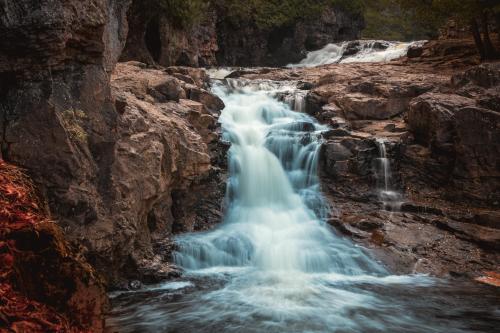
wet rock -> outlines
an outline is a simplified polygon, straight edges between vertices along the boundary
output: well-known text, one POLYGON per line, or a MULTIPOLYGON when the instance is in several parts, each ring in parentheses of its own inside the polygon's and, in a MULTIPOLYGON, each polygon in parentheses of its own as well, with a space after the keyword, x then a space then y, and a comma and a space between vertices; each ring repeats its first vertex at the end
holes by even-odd
POLYGON ((414 135, 417 142, 429 145, 440 146, 452 142, 453 138, 453 121, 454 115, 457 110, 467 106, 471 106, 475 105, 474 100, 457 95, 442 94, 436 93, 428 93, 414 99, 411 103, 409 111, 406 117, 406 121, 410 130, 414 135))
POLYGON ((148 94, 155 97, 159 102, 165 102, 170 100, 178 102, 180 98, 185 98, 186 93, 180 86, 178 80, 173 77, 166 77, 158 81, 154 82, 149 81, 149 87, 148 94))
POLYGON ((480 212, 474 216, 474 222, 479 225, 485 226, 491 228, 500 229, 500 212, 498 211, 482 211, 484 212, 480 212))
POLYGON ((430 207, 418 205, 410 202, 404 202, 400 207, 401 211, 408 212, 410 212, 422 214, 443 215, 443 213, 441 209, 433 207, 430 207))
POLYGON ((487 248, 499 250, 500 246, 500 230, 464 223, 454 221, 444 220, 436 220, 435 223, 441 228, 452 231, 460 237, 464 238, 487 248))
POLYGON ((462 87, 467 85, 478 86, 484 88, 489 88, 500 85, 500 64, 496 63, 490 64, 485 64, 473 67, 461 73, 458 73, 452 76, 451 81, 452 85, 456 87, 462 87))
POLYGON ((350 132, 344 129, 338 128, 327 131, 322 135, 327 139, 334 138, 332 137, 337 137, 350 136, 351 134, 350 132))
POLYGON ((422 55, 424 51, 424 47, 421 45, 413 45, 411 46, 410 46, 407 53, 407 57, 410 58, 416 58, 422 56, 422 55))
POLYGON ((352 94, 346 95, 338 100, 339 104, 343 111, 347 119, 388 119, 403 112, 406 108, 407 101, 395 99, 389 100, 379 97, 374 97, 362 94, 356 93, 352 94))
POLYGON ((347 45, 344 52, 343 51, 343 56, 352 56, 358 53, 362 50, 361 43, 358 41, 352 41, 347 44, 347 45))
POLYGON ((306 106, 306 113, 315 116, 321 113, 322 112, 322 108, 326 103, 327 105, 327 100, 326 100, 319 95, 317 94, 312 93, 308 93, 306 96, 305 100, 306 106))
MULTIPOLYGON (((500 134, 500 129, 495 125, 499 122, 500 113, 476 107, 474 99, 455 95, 430 93, 420 96, 412 102, 407 117, 407 121, 409 128, 413 133, 417 142, 426 145, 434 156, 439 156, 435 163, 440 164, 440 168, 445 174, 440 183, 451 182, 455 192, 471 200, 482 201, 490 205, 498 201, 498 183, 499 175, 494 166, 498 163, 500 147, 497 139, 500 134)), ((436 174, 436 170, 431 172, 436 174)))
POLYGON ((307 82, 301 81, 297 84, 297 89, 304 90, 311 90, 314 86, 311 82, 307 82))
POLYGON ((189 67, 175 66, 171 66, 164 69, 165 72, 173 76, 178 76, 182 78, 181 81, 198 86, 200 88, 207 88, 209 85, 209 77, 205 70, 203 69, 189 67), (194 82, 190 82, 189 77, 192 81, 194 82))

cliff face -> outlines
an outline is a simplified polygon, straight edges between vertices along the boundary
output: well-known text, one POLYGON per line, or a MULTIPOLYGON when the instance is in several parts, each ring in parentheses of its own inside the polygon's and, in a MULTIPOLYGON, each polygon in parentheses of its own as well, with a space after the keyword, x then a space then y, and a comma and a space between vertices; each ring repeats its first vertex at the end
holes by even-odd
POLYGON ((175 27, 163 14, 155 18, 147 17, 141 1, 135 1, 128 13, 130 32, 121 60, 136 60, 148 63, 156 62, 161 65, 210 66, 280 66, 301 60, 307 51, 318 49, 328 43, 359 38, 360 32, 364 26, 364 21, 361 15, 349 13, 339 8, 328 8, 316 19, 303 19, 286 26, 275 28, 261 28, 250 19, 231 20, 225 8, 213 7, 208 10, 201 21, 188 28, 175 27))
POLYGON ((118 69, 110 84, 112 71, 124 45, 127 34, 126 12, 131 1, 123 0, 61 1, 24 1, 3 1, 0 13, 1 48, 0 63, 1 150, 3 159, 27 169, 47 200, 52 216, 64 230, 66 236, 83 247, 85 255, 110 284, 117 285, 130 279, 156 280, 172 273, 154 253, 168 246, 154 240, 164 239, 174 230, 191 230, 204 227, 220 215, 218 186, 210 184, 213 190, 205 196, 194 197, 193 188, 203 192, 211 181, 222 184, 215 164, 224 159, 218 156, 216 119, 217 113, 223 106, 222 102, 205 90, 207 78, 202 71, 193 71, 183 68, 171 68, 168 73, 143 70, 145 66, 139 63, 118 69), (209 209, 212 213, 202 220, 199 215, 209 209))

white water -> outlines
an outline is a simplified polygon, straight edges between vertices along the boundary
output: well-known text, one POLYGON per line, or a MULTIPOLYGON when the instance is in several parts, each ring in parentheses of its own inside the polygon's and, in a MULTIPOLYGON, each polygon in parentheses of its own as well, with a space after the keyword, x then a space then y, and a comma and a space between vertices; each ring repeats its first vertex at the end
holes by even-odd
POLYGON ((350 42, 344 42, 336 44, 328 44, 323 48, 319 50, 309 52, 305 58, 300 63, 287 65, 289 67, 312 67, 329 64, 338 63, 369 62, 386 62, 403 57, 407 54, 409 48, 413 45, 421 45, 424 41, 410 42, 396 42, 360 40, 360 51, 352 55, 346 55, 345 53, 350 42), (377 48, 376 45, 387 45, 386 49, 377 48))
POLYGON ((433 299, 437 281, 424 276, 406 275, 401 276, 391 275, 360 248, 335 234, 323 221, 329 210, 321 195, 316 171, 322 131, 326 129, 307 115, 292 111, 289 105, 273 98, 290 88, 275 82, 229 81, 226 87, 219 85, 213 89, 227 104, 220 118, 226 139, 232 144, 229 154, 229 179, 227 187, 228 209, 224 223, 214 231, 182 235, 178 238, 175 259, 186 271, 180 280, 140 291, 118 295, 121 305, 115 306, 113 316, 108 322, 108 326, 120 332, 191 332, 195 333, 228 332, 258 333, 267 332, 319 333, 342 332, 358 333, 371 332, 467 332, 466 326, 442 318, 456 318, 456 303, 443 303, 441 298, 433 299))
POLYGON ((393 305, 385 303, 375 294, 360 287, 365 284, 385 286, 406 284, 425 286, 432 284, 432 279, 420 276, 392 276, 360 248, 340 237, 321 219, 328 214, 328 208, 321 195, 316 171, 322 131, 327 129, 305 114, 292 111, 287 104, 272 98, 287 88, 272 82, 253 83, 229 80, 229 88, 219 85, 214 91, 224 99, 226 106, 220 118, 226 139, 233 143, 229 152, 229 178, 227 190, 228 210, 223 225, 213 231, 179 236, 175 261, 187 270, 187 277, 213 280, 224 279, 224 285, 181 304, 182 309, 168 314, 171 326, 198 332, 331 332, 336 331, 351 332, 376 331, 382 328, 420 325, 403 314, 386 318, 381 323, 380 318, 360 315, 381 309, 394 311, 393 305))
POLYGON ((400 207, 402 202, 402 198, 401 194, 397 190, 393 190, 392 183, 392 175, 390 163, 390 160, 387 155, 386 142, 384 139, 377 139, 376 142, 379 152, 380 156, 376 159, 377 163, 377 168, 376 172, 378 181, 378 191, 380 200, 384 203, 384 207, 393 211, 397 211, 400 207))

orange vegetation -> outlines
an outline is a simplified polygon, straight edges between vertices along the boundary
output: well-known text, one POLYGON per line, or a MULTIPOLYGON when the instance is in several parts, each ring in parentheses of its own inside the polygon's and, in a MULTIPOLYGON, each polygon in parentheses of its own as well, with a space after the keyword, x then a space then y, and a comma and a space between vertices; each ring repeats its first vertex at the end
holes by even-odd
POLYGON ((26 254, 24 249, 20 249, 13 234, 17 232, 25 232, 38 234, 40 226, 44 224, 53 224, 48 220, 40 202, 37 197, 33 185, 20 169, 0 160, 0 332, 82 332, 74 327, 68 319, 50 307, 32 299, 23 294, 18 285, 17 280, 19 275, 16 266, 16 261, 26 254))

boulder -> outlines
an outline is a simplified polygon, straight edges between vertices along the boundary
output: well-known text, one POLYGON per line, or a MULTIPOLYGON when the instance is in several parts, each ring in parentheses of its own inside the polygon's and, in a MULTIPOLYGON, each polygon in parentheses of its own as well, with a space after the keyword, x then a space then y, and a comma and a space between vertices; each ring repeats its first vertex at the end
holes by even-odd
POLYGON ((437 146, 441 146, 452 143, 454 138, 454 121, 455 112, 463 107, 475 105, 475 101, 469 98, 452 94, 428 93, 414 99, 410 104, 410 108, 405 119, 409 128, 414 135, 417 142, 426 145, 437 146))

